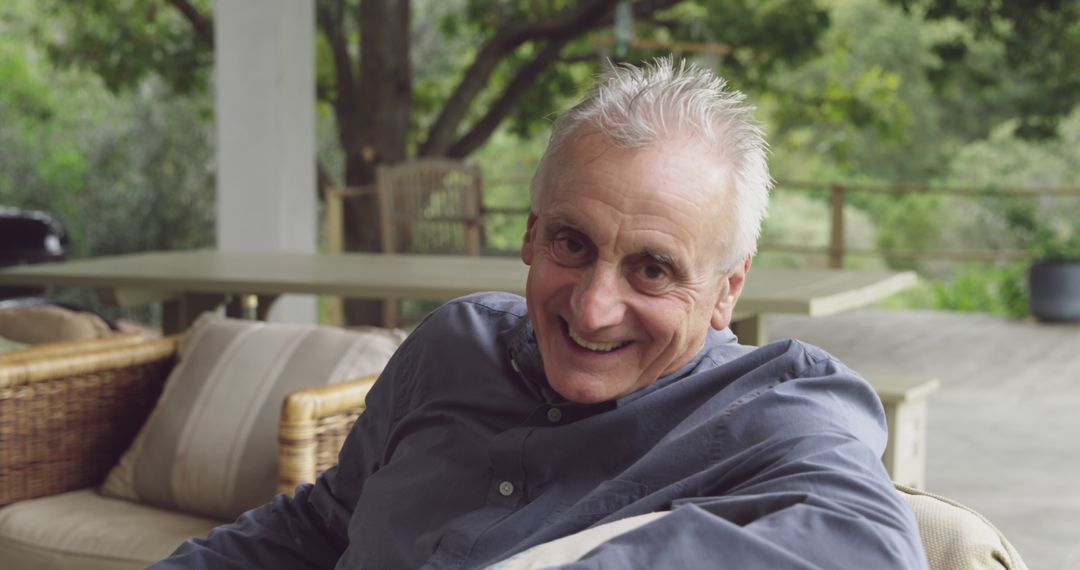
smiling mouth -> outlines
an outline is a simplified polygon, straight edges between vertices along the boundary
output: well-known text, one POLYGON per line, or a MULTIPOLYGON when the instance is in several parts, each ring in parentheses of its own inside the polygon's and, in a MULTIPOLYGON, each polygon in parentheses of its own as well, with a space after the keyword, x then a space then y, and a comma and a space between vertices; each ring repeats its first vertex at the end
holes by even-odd
POLYGON ((580 347, 591 351, 604 353, 613 351, 629 344, 629 341, 606 343, 596 343, 588 341, 575 334, 573 330, 567 327, 568 336, 574 343, 580 347))

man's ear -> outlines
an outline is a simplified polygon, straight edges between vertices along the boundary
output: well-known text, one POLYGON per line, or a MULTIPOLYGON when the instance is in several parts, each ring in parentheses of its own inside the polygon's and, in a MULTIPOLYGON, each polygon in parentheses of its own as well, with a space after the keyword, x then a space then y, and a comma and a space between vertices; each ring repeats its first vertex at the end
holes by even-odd
POLYGON ((521 259, 526 265, 530 265, 533 257, 533 248, 536 230, 535 225, 537 218, 536 213, 530 212, 527 221, 527 227, 523 237, 523 241, 521 249, 521 259))
POLYGON ((748 256, 742 264, 722 278, 727 282, 721 285, 721 293, 714 308, 710 324, 715 329, 722 330, 730 324, 734 308, 743 288, 746 276, 750 269, 753 258, 748 256))

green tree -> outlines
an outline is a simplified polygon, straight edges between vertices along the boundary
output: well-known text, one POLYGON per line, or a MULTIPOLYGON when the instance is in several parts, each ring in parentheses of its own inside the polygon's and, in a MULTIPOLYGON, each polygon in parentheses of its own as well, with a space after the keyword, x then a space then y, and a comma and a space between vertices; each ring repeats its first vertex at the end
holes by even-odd
POLYGON ((108 92, 96 75, 52 68, 26 40, 43 29, 30 2, 13 2, 0 9, 0 204, 54 212, 72 237, 69 254, 75 257, 156 249, 173 249, 206 246, 214 242, 213 180, 214 142, 212 125, 205 120, 210 106, 206 96, 178 97, 159 79, 150 79, 119 95, 108 92))
POLYGON ((995 2, 980 0, 893 0, 907 10, 928 20, 963 23, 972 33, 964 36, 942 37, 933 47, 943 63, 935 75, 935 82, 942 93, 961 86, 966 97, 989 98, 986 105, 999 111, 988 123, 995 124, 1014 116, 1018 122, 1015 132, 1023 138, 1047 138, 1056 134, 1059 122, 1080 102, 1080 0, 1007 0, 995 2), (985 57, 985 44, 988 40, 1000 47, 1000 61, 985 57))
MULTIPOLYGON (((317 0, 317 98, 333 110, 343 172, 339 180, 350 187, 372 184, 377 165, 400 162, 410 156, 464 158, 479 148, 505 120, 516 133, 529 133, 544 117, 559 109, 563 98, 579 91, 601 64, 597 46, 613 23, 617 0, 546 0, 532 3, 503 0, 458 0, 445 9, 432 0, 317 0), (413 12, 426 33, 418 37, 413 12), (418 55, 417 46, 428 46, 429 51, 418 55), (433 30, 440 42, 430 44, 433 30), (430 59, 442 64, 432 69, 430 59)), ((113 89, 131 88, 148 74, 160 74, 181 93, 204 90, 213 49, 213 25, 209 0, 46 0, 57 32, 40 34, 55 61, 94 70, 113 89)), ((738 84, 764 84, 771 66, 812 56, 818 34, 828 22, 813 0, 756 2, 749 0, 633 0, 629 4, 639 45, 654 46, 673 40, 724 42, 719 67, 738 84)), ((347 250, 378 250, 381 244, 373 196, 360 196, 346 210, 347 250)), ((350 321, 371 321, 377 313, 377 306, 366 304, 350 312, 350 321)), ((632 50, 625 58, 635 59, 661 52, 656 46, 632 50)), ((326 167, 319 167, 321 184, 330 184, 337 176, 326 167)))
POLYGON ((994 130, 988 138, 965 145, 953 157, 947 181, 955 185, 964 185, 985 190, 973 215, 957 223, 968 236, 975 235, 984 243, 995 247, 1026 249, 1041 257, 1080 257, 1080 194, 1072 193, 1018 196, 1003 194, 1001 190, 1023 189, 1041 191, 1075 188, 1080 180, 1080 105, 1059 122, 1057 139, 1028 140, 1020 132, 1021 121, 1006 122, 994 130))

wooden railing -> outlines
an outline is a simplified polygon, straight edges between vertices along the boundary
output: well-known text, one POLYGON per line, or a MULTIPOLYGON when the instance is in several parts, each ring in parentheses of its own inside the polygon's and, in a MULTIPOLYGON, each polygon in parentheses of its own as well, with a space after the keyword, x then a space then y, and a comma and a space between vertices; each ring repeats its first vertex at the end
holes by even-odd
MULTIPOLYGON (((920 185, 880 185, 785 181, 777 184, 774 192, 786 192, 829 193, 829 243, 824 247, 768 242, 760 243, 760 250, 825 256, 829 267, 842 268, 846 256, 853 255, 874 256, 886 256, 894 258, 920 258, 953 261, 1003 261, 1029 259, 1033 254, 1030 250, 1001 248, 993 249, 943 249, 923 250, 888 248, 861 248, 848 246, 846 242, 844 210, 852 193, 895 194, 938 194, 970 197, 974 200, 1016 197, 1035 199, 1047 196, 1066 196, 1080 199, 1080 188, 1034 189, 1019 188, 990 190, 962 187, 939 187, 920 185)), ((528 207, 485 207, 482 212, 527 216, 528 207)), ((528 185, 528 178, 493 178, 486 182, 488 187, 506 184, 528 185)))
MULTIPOLYGON (((760 250, 820 256, 825 256, 829 267, 842 267, 846 256, 886 256, 894 258, 917 258, 954 261, 1001 261, 1029 259, 1033 252, 1021 249, 939 249, 923 250, 891 248, 862 248, 847 246, 846 241, 844 211, 852 193, 895 194, 937 194, 969 197, 974 200, 1020 197, 1034 199, 1050 196, 1062 196, 1080 198, 1080 188, 1036 189, 1017 188, 988 190, 976 188, 954 187, 939 187, 920 185, 880 185, 785 181, 778 184, 774 192, 794 192, 827 193, 830 213, 829 220, 828 244, 824 247, 764 242, 760 244, 760 250)), ((363 191, 356 189, 330 189, 326 195, 326 234, 328 251, 341 251, 342 215, 342 199, 363 191)), ((528 205, 500 205, 482 204, 481 217, 486 220, 491 215, 527 217, 529 210, 528 205)), ((492 188, 502 185, 520 186, 524 197, 529 181, 528 177, 501 177, 485 179, 485 187, 492 188)), ((491 253, 493 249, 486 242, 482 244, 482 251, 491 253)))

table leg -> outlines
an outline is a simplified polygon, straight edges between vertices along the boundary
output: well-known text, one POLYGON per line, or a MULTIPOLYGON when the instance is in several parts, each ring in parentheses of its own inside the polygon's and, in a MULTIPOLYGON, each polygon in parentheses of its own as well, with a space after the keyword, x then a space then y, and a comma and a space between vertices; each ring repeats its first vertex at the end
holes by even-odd
POLYGON ((167 335, 184 333, 198 317, 204 312, 216 310, 225 300, 224 295, 217 294, 185 293, 175 298, 166 300, 162 304, 162 325, 163 333, 167 335))
POLYGON ((233 318, 239 318, 265 321, 269 311, 275 302, 279 297, 279 295, 256 295, 250 294, 248 295, 231 296, 228 300, 225 308, 226 316, 233 318))
POLYGON ((736 315, 733 319, 730 327, 732 331, 737 337, 740 343, 748 345, 761 346, 767 343, 767 339, 764 314, 760 313, 749 315, 736 315))
POLYGON ((883 403, 888 431, 888 438, 883 458, 886 469, 895 482, 915 488, 924 488, 926 466, 927 420, 928 396, 938 390, 940 383, 938 379, 921 380, 895 377, 889 378, 874 377, 869 380, 883 403))

